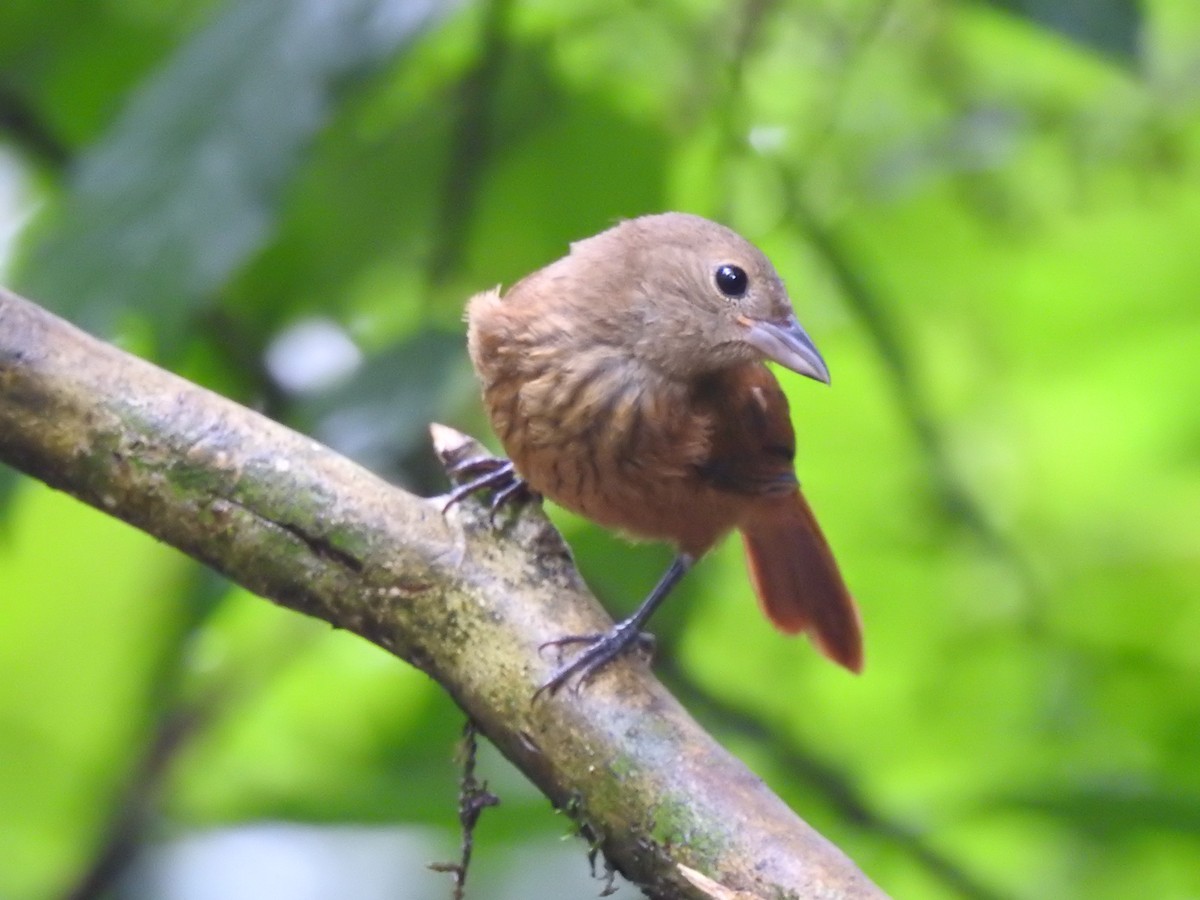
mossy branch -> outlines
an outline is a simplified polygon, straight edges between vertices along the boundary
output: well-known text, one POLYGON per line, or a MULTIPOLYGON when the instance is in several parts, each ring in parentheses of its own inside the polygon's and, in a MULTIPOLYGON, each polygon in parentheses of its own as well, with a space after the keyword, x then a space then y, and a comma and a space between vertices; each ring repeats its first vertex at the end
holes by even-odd
MULTIPOLYGON (((794 814, 753 775, 703 731, 639 661, 616 663, 577 695, 569 690, 531 700, 555 662, 539 653, 539 645, 559 636, 605 630, 612 623, 583 584, 560 537, 534 505, 500 529, 491 528, 486 509, 471 501, 442 514, 442 503, 399 490, 311 439, 96 339, 10 292, 0 289, 0 460, 180 549, 269 600, 358 634, 424 671, 441 684, 487 737, 599 846, 613 866, 653 897, 876 898, 884 896, 842 853, 794 814)), ((434 439, 444 464, 482 449, 466 436, 438 427, 434 439)))

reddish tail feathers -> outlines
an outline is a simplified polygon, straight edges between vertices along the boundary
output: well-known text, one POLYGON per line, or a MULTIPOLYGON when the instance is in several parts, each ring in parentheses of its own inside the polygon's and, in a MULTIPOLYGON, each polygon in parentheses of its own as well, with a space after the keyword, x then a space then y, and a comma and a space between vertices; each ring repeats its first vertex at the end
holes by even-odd
POLYGON ((764 613, 779 630, 791 634, 806 632, 825 656, 857 674, 863 667, 861 626, 857 608, 846 587, 833 556, 805 499, 797 489, 794 495, 774 501, 757 504, 741 528, 752 582, 764 613))

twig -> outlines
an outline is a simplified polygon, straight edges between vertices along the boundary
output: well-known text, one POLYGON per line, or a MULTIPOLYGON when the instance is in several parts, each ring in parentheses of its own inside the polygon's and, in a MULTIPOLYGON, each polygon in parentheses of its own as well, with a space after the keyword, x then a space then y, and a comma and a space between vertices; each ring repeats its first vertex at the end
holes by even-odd
POLYGON ((472 854, 474 829, 484 809, 500 804, 499 798, 487 790, 487 782, 479 782, 475 777, 477 746, 477 732, 474 722, 468 718, 464 725, 461 746, 463 762, 463 775, 460 782, 459 805, 459 818, 461 829, 461 845, 459 862, 453 863, 433 863, 428 867, 435 871, 452 873, 453 877, 453 900, 462 900, 465 896, 465 884, 472 854))

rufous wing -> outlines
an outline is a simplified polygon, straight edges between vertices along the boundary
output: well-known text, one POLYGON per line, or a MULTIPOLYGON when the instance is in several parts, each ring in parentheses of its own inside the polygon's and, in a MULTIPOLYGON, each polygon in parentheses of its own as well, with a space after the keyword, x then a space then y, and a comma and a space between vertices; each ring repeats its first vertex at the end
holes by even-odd
POLYGON ((805 498, 798 489, 792 493, 755 504, 741 526, 750 575, 761 606, 765 614, 778 629, 788 634, 807 633, 824 655, 853 672, 860 672, 863 665, 862 633, 858 610, 846 587, 831 551, 805 498))

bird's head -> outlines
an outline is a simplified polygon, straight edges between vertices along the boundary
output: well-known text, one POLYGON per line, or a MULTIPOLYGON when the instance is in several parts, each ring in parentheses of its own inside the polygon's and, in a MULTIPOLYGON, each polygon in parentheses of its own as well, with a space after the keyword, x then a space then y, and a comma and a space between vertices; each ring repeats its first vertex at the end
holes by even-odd
POLYGON ((619 304, 637 325, 636 353, 658 367, 685 377, 743 362, 767 359, 808 377, 828 384, 830 376, 823 358, 798 321, 784 285, 767 257, 739 234, 712 221, 691 214, 665 213, 625 221, 608 231, 575 245, 573 253, 598 254, 609 264, 621 260, 613 280, 626 302, 619 304))

